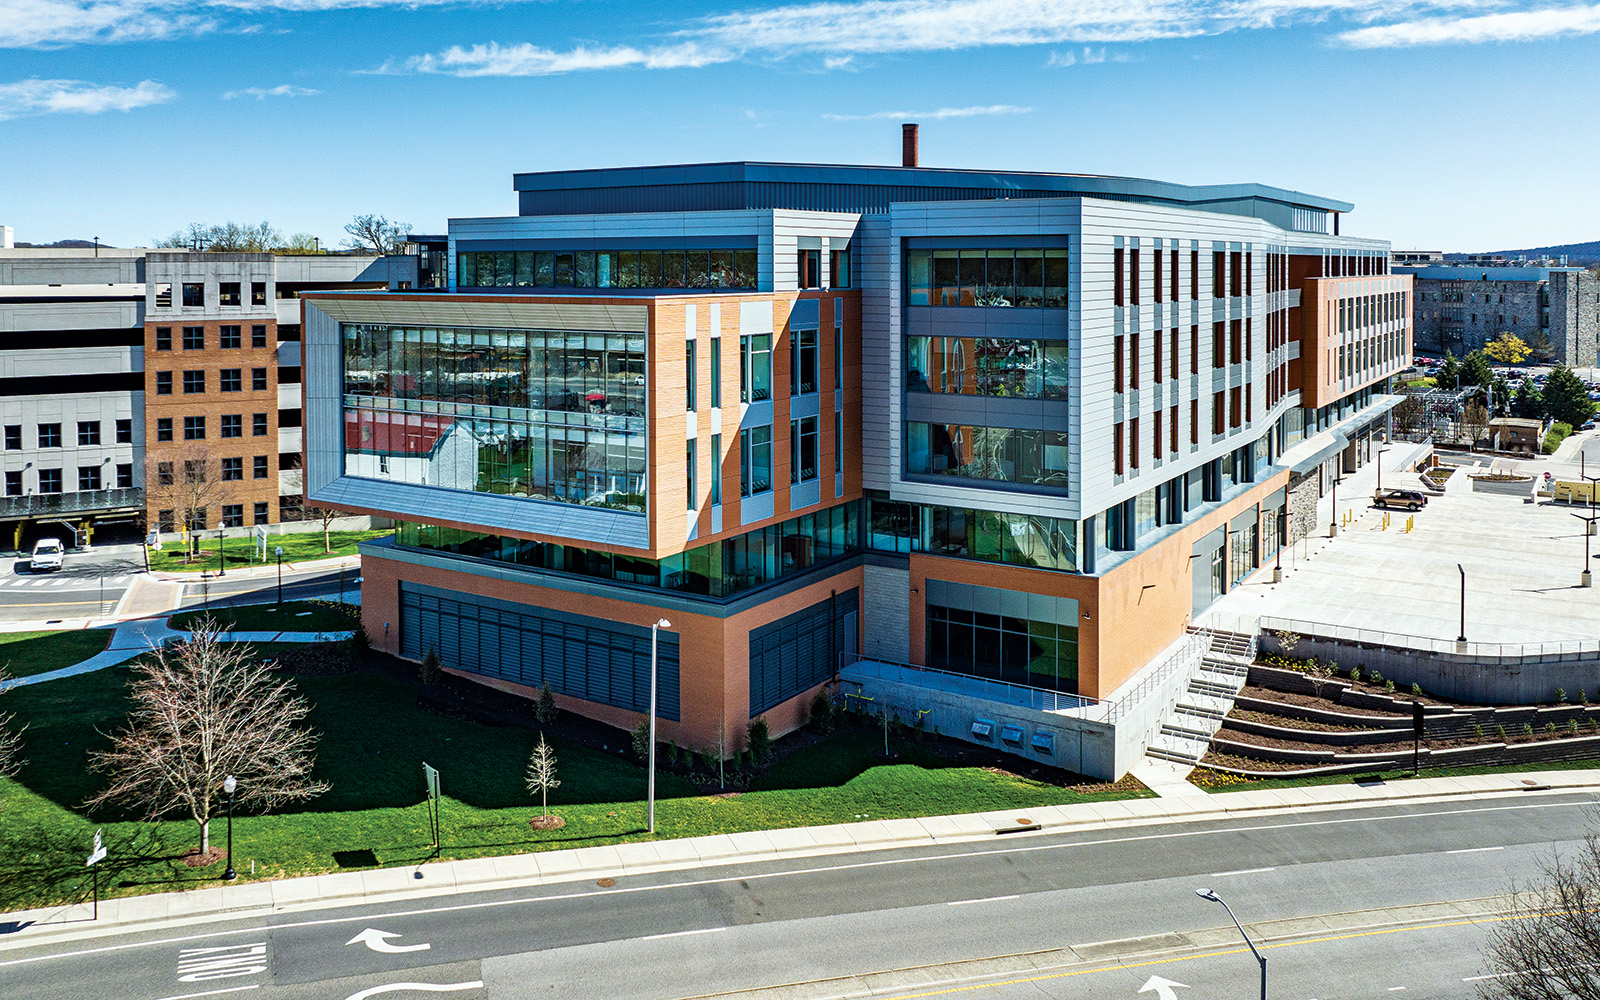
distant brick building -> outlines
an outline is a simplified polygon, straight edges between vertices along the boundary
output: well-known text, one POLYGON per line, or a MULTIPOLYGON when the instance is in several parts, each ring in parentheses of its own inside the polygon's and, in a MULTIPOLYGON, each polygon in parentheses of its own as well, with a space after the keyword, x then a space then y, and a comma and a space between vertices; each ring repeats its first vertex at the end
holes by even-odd
POLYGON ((1574 366, 1590 367, 1597 364, 1597 347, 1600 343, 1600 282, 1593 273, 1579 268, 1534 267, 1396 266, 1395 273, 1411 273, 1415 279, 1414 322, 1417 350, 1428 354, 1452 351, 1459 356, 1482 347, 1504 331, 1536 344, 1547 338, 1555 360, 1574 366))

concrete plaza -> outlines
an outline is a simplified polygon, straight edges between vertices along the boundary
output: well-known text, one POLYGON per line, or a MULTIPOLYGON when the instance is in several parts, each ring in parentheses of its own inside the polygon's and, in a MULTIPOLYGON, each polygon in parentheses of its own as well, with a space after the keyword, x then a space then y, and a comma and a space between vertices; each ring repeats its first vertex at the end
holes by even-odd
MULTIPOLYGON (((1458 564, 1466 570, 1466 637, 1476 643, 1521 643, 1600 638, 1600 590, 1579 587, 1585 554, 1584 523, 1573 515, 1579 507, 1473 492, 1468 472, 1517 471, 1539 477, 1548 468, 1564 479, 1579 447, 1600 442, 1570 440, 1555 457, 1540 460, 1480 459, 1482 468, 1460 468, 1448 482, 1445 493, 1415 515, 1414 531, 1404 531, 1408 513, 1393 510, 1387 531, 1382 526, 1384 512, 1371 506, 1377 471, 1373 465, 1346 477, 1339 490, 1339 516, 1352 511, 1355 520, 1330 539, 1327 526, 1334 517, 1330 496, 1321 498, 1318 532, 1283 552, 1283 583, 1273 584, 1269 566, 1215 603, 1202 620, 1222 626, 1263 615, 1448 640, 1456 638, 1461 627, 1461 580, 1458 564)), ((1401 487, 1417 483, 1416 476, 1385 465, 1384 486, 1401 487)), ((1593 538, 1592 553, 1600 557, 1600 538, 1593 538)))

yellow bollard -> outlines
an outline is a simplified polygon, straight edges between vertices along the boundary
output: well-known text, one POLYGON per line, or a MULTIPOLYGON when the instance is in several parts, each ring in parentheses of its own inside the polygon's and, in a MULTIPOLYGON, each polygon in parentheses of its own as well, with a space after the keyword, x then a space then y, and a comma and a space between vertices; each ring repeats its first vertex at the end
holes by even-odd
POLYGON ((1412 532, 1414 525, 1414 514, 1408 516, 1405 529, 1406 533, 1412 532))

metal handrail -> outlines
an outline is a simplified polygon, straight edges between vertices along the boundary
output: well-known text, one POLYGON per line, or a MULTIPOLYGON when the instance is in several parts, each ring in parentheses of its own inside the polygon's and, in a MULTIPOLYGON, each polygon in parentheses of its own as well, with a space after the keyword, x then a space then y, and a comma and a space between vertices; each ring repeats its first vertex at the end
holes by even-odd
POLYGON ((79 513, 112 509, 129 508, 144 509, 144 489, 132 487, 106 490, 81 491, 0 498, 0 516, 37 516, 79 513))
POLYGON ((1056 690, 951 671, 861 654, 840 653, 840 669, 860 663, 875 664, 950 678, 960 683, 970 683, 976 686, 1003 688, 1014 696, 1010 699, 1001 699, 1051 712, 1075 712, 1085 717, 1089 716, 1089 710, 1104 705, 1100 700, 1090 697, 1056 690))
POLYGON ((1124 693, 1108 705, 1107 721, 1114 722, 1130 706, 1137 703, 1153 689, 1169 678, 1173 673, 1186 665, 1197 666, 1196 651, 1202 658, 1208 643, 1208 638, 1191 632, 1187 639, 1167 657, 1159 667, 1146 673, 1133 689, 1124 693))
POLYGON ((1304 638, 1351 642, 1368 645, 1393 647, 1407 650, 1462 655, 1491 660, 1504 664, 1518 664, 1592 654, 1600 655, 1600 640, 1573 639, 1544 641, 1535 643, 1488 643, 1419 636, 1295 619, 1262 616, 1259 621, 1260 633, 1293 632, 1304 638))

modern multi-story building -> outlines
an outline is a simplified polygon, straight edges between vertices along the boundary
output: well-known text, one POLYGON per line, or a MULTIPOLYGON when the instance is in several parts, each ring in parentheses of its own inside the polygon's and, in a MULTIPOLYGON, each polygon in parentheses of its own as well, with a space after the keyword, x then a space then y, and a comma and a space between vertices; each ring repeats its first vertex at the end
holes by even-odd
POLYGON ((671 621, 658 638, 663 739, 729 752, 753 717, 780 733, 801 725, 817 692, 834 685, 905 718, 1087 773, 1118 775, 1141 753, 1200 659, 1186 626, 1304 530, 1330 472, 1364 463, 1395 399, 1381 391, 1410 358, 1410 279, 1389 274, 1386 243, 1337 235, 1341 202, 1254 184, 1198 188, 1129 178, 919 168, 911 142, 902 168, 732 163, 516 175, 519 215, 450 221, 447 294, 322 294, 305 298, 307 496, 315 502, 399 520, 395 540, 363 546, 363 618, 375 645, 413 660, 435 651, 449 670, 530 697, 548 684, 564 707, 630 729, 647 709, 653 622, 671 621))
POLYGON ((1552 359, 1573 366, 1595 366, 1600 342, 1600 282, 1593 272, 1577 267, 1438 265, 1393 267, 1396 273, 1409 274, 1415 283, 1414 323, 1418 350, 1437 353, 1452 351, 1460 356, 1480 348, 1504 332, 1510 332, 1548 352, 1552 359))
POLYGON ((96 527, 127 521, 170 532, 186 521, 211 527, 277 523, 300 505, 300 293, 331 288, 400 289, 415 283, 419 258, 165 252, 142 249, 0 249, 0 423, 5 430, 0 462, 5 478, 0 514, 10 547, 20 547, 39 532, 90 540, 96 527), (179 518, 164 480, 182 480, 185 461, 195 476, 202 462, 216 508, 179 518))

